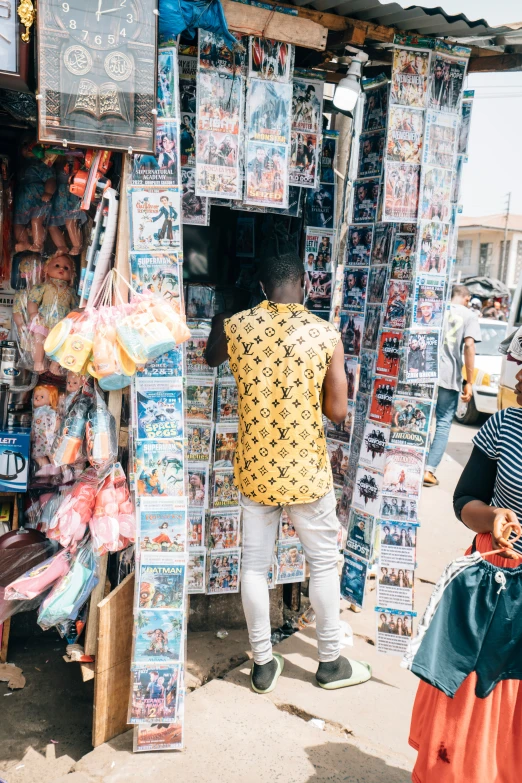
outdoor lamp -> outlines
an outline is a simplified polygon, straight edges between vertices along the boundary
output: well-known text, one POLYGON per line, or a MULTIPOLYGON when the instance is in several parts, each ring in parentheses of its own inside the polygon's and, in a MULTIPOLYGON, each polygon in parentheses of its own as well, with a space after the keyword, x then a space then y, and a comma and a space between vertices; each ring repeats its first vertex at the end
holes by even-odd
POLYGON ((341 79, 336 88, 333 99, 333 106, 340 112, 351 117, 362 89, 361 84, 362 66, 368 59, 368 55, 359 50, 356 55, 352 60, 347 72, 346 76, 341 79))

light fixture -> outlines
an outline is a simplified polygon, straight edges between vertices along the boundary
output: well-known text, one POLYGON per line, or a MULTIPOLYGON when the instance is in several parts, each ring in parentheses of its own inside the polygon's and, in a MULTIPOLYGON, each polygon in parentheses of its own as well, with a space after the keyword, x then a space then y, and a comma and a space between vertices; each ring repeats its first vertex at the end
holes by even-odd
POLYGON ((368 59, 368 54, 358 50, 349 67, 346 76, 341 79, 336 88, 332 103, 337 111, 350 117, 352 117, 360 94, 362 90, 361 86, 362 66, 368 59))

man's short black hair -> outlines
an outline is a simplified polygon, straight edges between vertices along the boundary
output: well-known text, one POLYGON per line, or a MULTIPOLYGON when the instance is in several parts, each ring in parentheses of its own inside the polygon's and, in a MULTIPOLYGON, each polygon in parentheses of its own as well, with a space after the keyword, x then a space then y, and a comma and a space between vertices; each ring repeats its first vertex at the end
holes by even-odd
POLYGON ((457 284, 452 287, 452 291, 451 295, 453 299, 456 296, 466 297, 471 295, 469 289, 465 285, 457 284))
POLYGON ((259 278, 266 288, 274 289, 287 283, 295 283, 304 275, 304 265, 302 259, 294 252, 287 252, 277 256, 269 256, 262 262, 259 273, 259 278))

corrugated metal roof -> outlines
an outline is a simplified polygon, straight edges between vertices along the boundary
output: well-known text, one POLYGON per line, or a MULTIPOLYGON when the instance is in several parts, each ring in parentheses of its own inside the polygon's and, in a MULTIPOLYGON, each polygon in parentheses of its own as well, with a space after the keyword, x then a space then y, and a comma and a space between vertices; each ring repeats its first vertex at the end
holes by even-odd
POLYGON ((404 8, 397 3, 382 3, 377 0, 312 0, 291 0, 295 6, 309 7, 319 11, 333 13, 359 20, 396 28, 403 31, 410 31, 425 35, 439 37, 446 36, 456 38, 475 36, 493 36, 500 33, 510 31, 510 26, 491 27, 485 19, 471 20, 464 14, 449 15, 441 8, 425 8, 415 5, 404 8))

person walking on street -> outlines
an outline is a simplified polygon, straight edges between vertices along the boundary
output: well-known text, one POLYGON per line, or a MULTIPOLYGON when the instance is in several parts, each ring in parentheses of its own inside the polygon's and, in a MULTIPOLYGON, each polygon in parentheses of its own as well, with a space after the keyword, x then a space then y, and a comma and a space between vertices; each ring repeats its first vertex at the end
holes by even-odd
POLYGON ((315 679, 324 689, 336 689, 365 682, 371 675, 370 665, 340 656, 340 589, 337 563, 338 559, 336 503, 321 414, 338 424, 347 416, 347 387, 342 343, 337 329, 305 309, 305 272, 302 260, 293 252, 266 259, 260 274, 260 284, 266 299, 256 306, 227 318, 223 315, 214 316, 205 359, 214 368, 228 359, 238 387, 239 434, 234 466, 235 481, 239 489, 243 523, 243 544, 241 593, 254 660, 251 676, 252 689, 260 694, 273 691, 284 664, 283 657, 272 653, 267 574, 272 564, 274 547, 283 507, 297 532, 310 568, 310 600, 315 611, 319 664, 315 679))
POLYGON ((469 290, 464 285, 453 285, 450 310, 446 318, 439 371, 438 392, 435 414, 436 418, 435 432, 428 455, 424 480, 424 486, 431 487, 439 484, 435 472, 446 450, 452 421, 457 409, 460 395, 463 402, 470 402, 472 395, 472 382, 474 373, 475 353, 475 344, 481 341, 480 325, 476 316, 468 306, 471 298, 469 290), (462 358, 463 352, 466 372, 466 380, 463 386, 462 375, 462 358))

